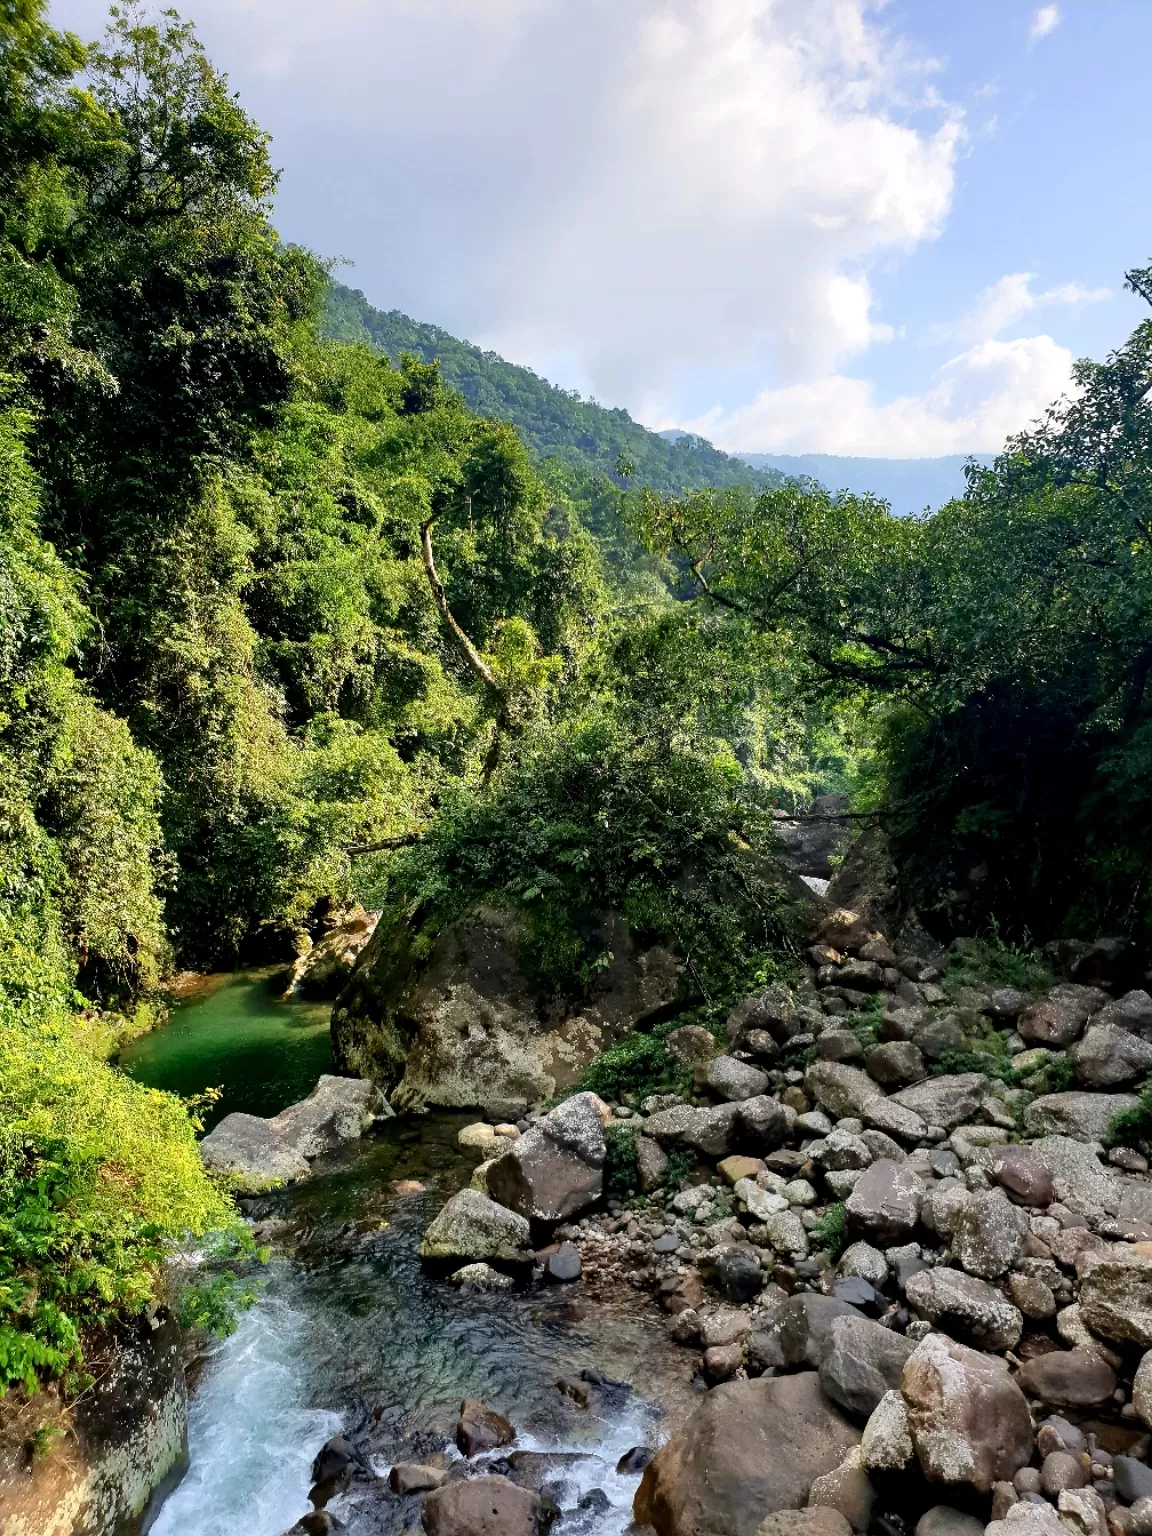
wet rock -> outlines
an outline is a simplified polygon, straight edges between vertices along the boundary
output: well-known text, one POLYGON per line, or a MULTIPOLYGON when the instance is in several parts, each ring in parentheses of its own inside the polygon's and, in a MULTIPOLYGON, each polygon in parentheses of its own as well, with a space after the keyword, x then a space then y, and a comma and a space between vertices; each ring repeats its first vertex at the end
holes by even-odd
POLYGON ((725 1104, 710 1108, 698 1108, 681 1104, 650 1116, 645 1123, 645 1134, 662 1145, 682 1146, 696 1151, 707 1157, 720 1159, 734 1150, 738 1104, 725 1104))
POLYGON ((603 1128, 609 1116, 605 1103, 592 1093, 579 1093, 557 1106, 519 1137, 488 1171, 487 1179, 489 1190, 500 1203, 524 1217, 547 1222, 560 1222, 592 1205, 603 1194, 603 1172, 606 1154, 603 1128))
POLYGON ((483 1262, 477 1262, 463 1266, 452 1273, 449 1278, 452 1283, 483 1291, 510 1289, 514 1284, 512 1277, 483 1262))
POLYGON ((925 1192, 923 1182, 906 1166, 887 1159, 879 1159, 862 1173, 846 1203, 849 1227, 883 1246, 898 1243, 912 1232, 917 1224, 925 1192))
POLYGON ((1152 1066, 1152 1042, 1117 1025, 1092 1023, 1083 1036, 1068 1053, 1078 1080, 1090 1088, 1101 1089, 1132 1082, 1146 1075, 1152 1066))
POLYGON ((909 1305, 935 1325, 991 1351, 1014 1348, 1020 1337, 1023 1324, 1021 1314, 998 1290, 978 1278, 944 1265, 914 1275, 907 1281, 906 1292, 909 1305))
POLYGON ((1117 1454, 1112 1460, 1113 1481, 1117 1495, 1127 1503, 1135 1503, 1138 1499, 1152 1497, 1152 1467, 1134 1457, 1117 1454))
POLYGON ((457 1141, 460 1146, 479 1152, 485 1160, 490 1159, 497 1153, 506 1149, 506 1138, 498 1136, 494 1127, 486 1122, 480 1121, 464 1127, 458 1132, 457 1141))
POLYGON ((616 1472, 621 1475, 634 1475, 643 1471, 649 1464, 656 1454, 651 1448, 638 1446, 632 1448, 621 1456, 616 1466, 616 1472))
POLYGON ((757 1529, 756 1536, 851 1536, 852 1527, 840 1512, 828 1506, 818 1506, 799 1509, 780 1510, 766 1516, 757 1529))
POLYGON ((784 1364, 793 1368, 804 1365, 817 1369, 830 1340, 833 1324, 839 1319, 860 1317, 858 1310, 846 1302, 812 1292, 800 1292, 781 1303, 776 1312, 776 1324, 784 1364))
POLYGON ((916 1082, 925 1076, 924 1058, 918 1046, 910 1041, 893 1041, 874 1046, 868 1053, 866 1059, 866 1069, 869 1075, 884 1086, 898 1087, 916 1082))
POLYGON ((926 1124, 939 1126, 949 1131, 974 1119, 987 1092, 988 1080, 981 1072, 931 1078, 904 1089, 891 1096, 891 1101, 920 1117, 926 1124))
POLYGON ((970 1484, 986 1494, 997 1481, 1008 1480, 1032 1458, 1033 1438, 1026 1400, 1001 1360, 963 1346, 939 1334, 931 1334, 918 1345, 905 1366, 902 1387, 911 1439, 922 1470, 929 1479, 970 1484))
POLYGON ((570 1283, 580 1278, 582 1267, 580 1251, 570 1242, 562 1242, 554 1253, 550 1253, 545 1263, 544 1275, 547 1280, 558 1283, 570 1283))
POLYGON ((1038 1209, 1047 1207, 1055 1197, 1051 1172, 1028 1147, 1006 1145, 997 1147, 989 1173, 993 1181, 1004 1190, 1010 1200, 1021 1206, 1038 1209))
POLYGON ((1034 1100, 1024 1111, 1025 1127, 1031 1135, 1041 1137, 1064 1135, 1083 1142, 1101 1142, 1112 1118, 1117 1114, 1134 1107, 1138 1101, 1132 1094, 1071 1091, 1043 1096, 1034 1100))
POLYGON ((747 1100, 764 1094, 769 1085, 768 1074, 758 1068, 729 1056, 717 1056, 709 1062, 706 1071, 706 1082, 710 1090, 720 1098, 728 1102, 747 1100))
POLYGON ((739 1303, 751 1301, 763 1288, 765 1277, 759 1262, 755 1256, 740 1249, 734 1247, 723 1249, 716 1259, 714 1265, 716 1285, 729 1300, 739 1303))
POLYGON ((984 1523, 975 1517, 950 1506, 941 1504, 933 1506, 916 1523, 914 1536, 984 1536, 984 1523))
POLYGON ((1098 1356, 1083 1350, 1049 1352, 1027 1361, 1017 1373, 1017 1383, 1026 1394, 1054 1407, 1088 1407, 1103 1404, 1110 1399, 1116 1387, 1116 1373, 1098 1356))
POLYGON ((866 1318, 839 1318, 834 1321, 819 1370, 820 1382, 825 1395, 851 1415, 866 1421, 887 1392, 899 1388, 905 1363, 915 1346, 903 1337, 866 1318))
POLYGON ((1007 1198, 1000 1189, 978 1194, 959 1212, 953 1231, 953 1248, 960 1263, 967 1272, 985 1279, 997 1278, 1010 1268, 1020 1253, 1026 1230, 1026 1218, 1007 1198))
POLYGON ((1024 1040, 1060 1049, 1068 1046, 1080 1036, 1088 1019, 1109 1001, 1108 995, 1095 988, 1072 985, 1054 987, 1045 998, 1027 1007, 1018 1018, 1017 1030, 1024 1040))
POLYGON ((810 1097, 835 1118, 861 1115, 867 1105, 883 1095, 875 1082, 864 1070, 842 1063, 827 1061, 816 1061, 809 1066, 805 1075, 805 1088, 810 1097))
POLYGON ((323 1483, 354 1467, 373 1476, 371 1468, 364 1456, 346 1436, 338 1435, 330 1438, 318 1451, 313 1461, 310 1474, 313 1484, 323 1483))
POLYGON ((452 1196, 426 1231, 420 1249, 421 1258, 433 1260, 452 1259, 517 1263, 531 1263, 533 1256, 529 1223, 525 1218, 474 1190, 465 1189, 452 1196))
POLYGON ((255 1193, 278 1185, 308 1179, 311 1167, 302 1152, 288 1144, 271 1126, 269 1120, 236 1111, 226 1117, 200 1142, 200 1154, 208 1172, 225 1177, 239 1192, 255 1193))
POLYGON ((1152 1257, 1118 1245, 1110 1250, 1086 1254, 1082 1270, 1079 1305, 1083 1320, 1091 1331, 1108 1340, 1137 1344, 1146 1349, 1152 1346, 1152 1257))
POLYGON ((384 1100, 378 1088, 371 1081, 327 1074, 320 1077, 315 1088, 307 1098, 286 1108, 268 1121, 269 1127, 289 1145, 310 1159, 358 1139, 378 1120, 393 1117, 394 1112, 384 1100))
POLYGON ((652 1526, 660 1536, 698 1536, 702 1532, 723 1532, 727 1536, 755 1536, 767 1514, 803 1506, 815 1479, 839 1466, 846 1451, 859 1440, 859 1433, 822 1395, 815 1372, 729 1383, 715 1388, 658 1453, 645 1472, 634 1502, 636 1524, 652 1526))
POLYGON ((827 1508, 836 1510, 860 1536, 869 1529, 875 1498, 875 1493, 870 1480, 860 1461, 859 1448, 849 1452, 841 1466, 815 1480, 809 1493, 808 1508, 827 1508))
POLYGON ((430 1493, 424 1501, 421 1518, 427 1536, 539 1536, 541 1528, 547 1524, 547 1507, 540 1497, 498 1475, 491 1475, 467 1480, 455 1480, 430 1493))
POLYGON ((867 1469, 878 1473, 903 1469, 915 1454, 909 1427, 907 1409, 901 1392, 893 1390, 885 1394, 869 1419, 863 1433, 861 1445, 861 1464, 867 1469))
POLYGON ((388 1480, 391 1491, 402 1496, 428 1491, 440 1487, 445 1480, 447 1473, 440 1468, 414 1463, 401 1463, 393 1466, 390 1471, 388 1480))
POLYGON ((641 1135, 636 1138, 635 1147, 637 1178, 640 1193, 647 1193, 664 1183, 668 1166, 668 1158, 658 1143, 646 1135, 641 1135))
POLYGON ((705 1378, 712 1385, 731 1380, 743 1365, 744 1355, 742 1345, 737 1342, 725 1345, 713 1346, 705 1349, 703 1356, 703 1370, 705 1378))
POLYGON ((515 1438, 515 1430, 509 1421, 476 1398, 467 1397, 462 1401, 455 1433, 456 1446, 464 1457, 470 1458, 513 1442, 515 1438))

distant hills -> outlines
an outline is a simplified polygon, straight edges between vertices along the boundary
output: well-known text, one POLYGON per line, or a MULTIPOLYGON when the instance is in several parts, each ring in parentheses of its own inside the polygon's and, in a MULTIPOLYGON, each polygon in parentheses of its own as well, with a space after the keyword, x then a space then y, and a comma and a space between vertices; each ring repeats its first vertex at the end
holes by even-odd
POLYGON ((887 501, 895 512, 907 515, 937 508, 949 500, 962 494, 965 488, 964 466, 971 458, 984 465, 992 464, 992 455, 952 455, 933 458, 901 459, 841 456, 822 454, 788 455, 746 453, 739 456, 758 470, 777 469, 787 476, 804 476, 818 481, 832 491, 846 490, 860 494, 869 492, 887 501))
POLYGON ((443 378, 459 391, 478 414, 513 422, 530 448, 543 458, 556 457, 584 470, 614 476, 620 457, 631 462, 635 482, 665 491, 751 483, 763 486, 781 483, 779 472, 749 467, 745 461, 723 453, 701 437, 680 433, 671 439, 642 427, 625 410, 608 408, 551 384, 531 370, 456 338, 434 325, 418 322, 398 311, 383 312, 373 307, 362 293, 332 282, 323 332, 336 341, 367 341, 385 351, 394 361, 405 351, 426 361, 439 360, 443 378))
MULTIPOLYGON (((426 361, 438 360, 445 380, 460 392, 479 415, 513 422, 529 447, 542 458, 557 458, 583 471, 616 477, 621 459, 632 464, 634 482, 665 491, 747 484, 770 486, 795 475, 815 479, 833 491, 870 492, 888 501, 896 513, 909 514, 936 507, 963 492, 965 455, 914 460, 826 455, 726 454, 700 436, 676 430, 653 432, 634 421, 626 410, 606 407, 556 386, 532 371, 395 310, 385 312, 374 308, 360 291, 332 282, 323 332, 334 340, 368 342, 396 360, 408 351, 426 361)), ((986 464, 989 456, 974 456, 986 464)))

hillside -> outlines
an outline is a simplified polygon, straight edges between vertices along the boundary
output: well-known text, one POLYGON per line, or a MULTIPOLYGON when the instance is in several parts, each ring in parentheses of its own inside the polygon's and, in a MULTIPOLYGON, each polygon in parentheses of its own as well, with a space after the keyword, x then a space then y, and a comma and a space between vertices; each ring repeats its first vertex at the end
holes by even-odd
POLYGON ((702 438, 681 434, 673 441, 638 424, 624 409, 610 409, 553 385, 532 371, 456 338, 434 325, 418 322, 397 311, 384 312, 374 308, 360 292, 332 282, 323 332, 337 341, 368 341, 395 360, 409 352, 426 362, 438 359, 444 379, 462 394, 477 415, 512 422, 530 449, 541 458, 554 457, 585 470, 613 476, 620 455, 632 463, 635 481, 663 491, 741 484, 779 484, 781 475, 749 466, 746 462, 723 453, 702 438))

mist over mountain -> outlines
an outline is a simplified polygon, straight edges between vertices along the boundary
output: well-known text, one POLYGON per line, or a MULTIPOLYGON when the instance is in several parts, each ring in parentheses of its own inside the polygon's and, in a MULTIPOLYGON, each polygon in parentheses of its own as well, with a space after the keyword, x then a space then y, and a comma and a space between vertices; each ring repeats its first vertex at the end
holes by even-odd
POLYGON ((932 458, 903 459, 842 456, 816 453, 799 455, 747 453, 739 457, 758 470, 776 469, 788 476, 802 476, 818 481, 831 491, 845 490, 858 494, 869 492, 888 502, 895 513, 907 515, 937 508, 963 493, 965 487, 964 466, 971 460, 986 466, 992 463, 992 455, 954 455, 932 458))

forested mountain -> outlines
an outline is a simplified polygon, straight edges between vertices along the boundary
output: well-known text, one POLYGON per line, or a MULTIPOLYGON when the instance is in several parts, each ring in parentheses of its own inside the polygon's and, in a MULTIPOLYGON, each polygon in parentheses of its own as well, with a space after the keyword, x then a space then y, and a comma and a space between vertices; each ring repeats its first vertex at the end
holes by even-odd
POLYGON ((549 383, 531 370, 456 338, 434 325, 415 321, 400 312, 376 310, 361 293, 334 282, 329 287, 323 332, 335 340, 369 342, 397 362, 403 353, 439 363, 444 381, 459 391, 477 415, 512 422, 530 449, 541 458, 557 458, 579 470, 626 479, 664 491, 748 484, 762 487, 780 482, 780 474, 755 469, 713 447, 703 438, 680 433, 674 442, 637 424, 623 408, 607 408, 549 383))

